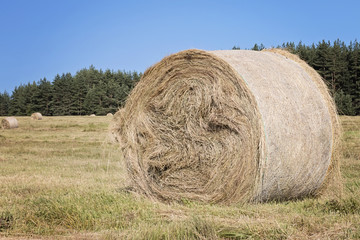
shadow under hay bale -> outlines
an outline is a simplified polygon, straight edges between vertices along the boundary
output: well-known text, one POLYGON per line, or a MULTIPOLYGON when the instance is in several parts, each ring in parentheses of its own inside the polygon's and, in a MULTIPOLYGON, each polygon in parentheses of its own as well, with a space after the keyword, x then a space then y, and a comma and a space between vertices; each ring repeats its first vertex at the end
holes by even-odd
POLYGON ((38 112, 36 112, 31 115, 31 119, 36 120, 42 120, 43 118, 42 114, 38 112))
POLYGON ((3 119, 2 118, 1 125, 2 129, 7 129, 18 128, 18 122, 16 118, 14 117, 7 117, 3 119))
POLYGON ((335 179, 339 178, 339 164, 335 154, 340 132, 338 119, 335 106, 321 77, 310 67, 296 56, 281 50, 253 51, 243 50, 215 51, 187 50, 167 57, 147 70, 128 98, 125 106, 114 120, 111 130, 121 145, 134 189, 151 198, 168 201, 186 199, 208 202, 230 203, 248 201, 258 202, 299 198, 320 193, 335 179))

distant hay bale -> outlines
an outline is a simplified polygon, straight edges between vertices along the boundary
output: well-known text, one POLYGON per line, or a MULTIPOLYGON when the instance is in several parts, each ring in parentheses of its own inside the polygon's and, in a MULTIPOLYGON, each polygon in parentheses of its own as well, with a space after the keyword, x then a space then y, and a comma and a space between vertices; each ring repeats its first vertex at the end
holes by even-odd
POLYGON ((92 117, 93 117, 97 116, 94 114, 89 115, 92 117))
POLYGON ((1 125, 3 129, 7 129, 18 128, 18 122, 16 118, 14 117, 7 117, 3 119, 2 118, 1 125))
POLYGON ((109 113, 105 116, 110 117, 114 116, 113 115, 112 113, 109 113))
POLYGON ((115 119, 111 130, 122 148, 127 167, 134 189, 150 198, 167 201, 179 201, 189 199, 206 202, 234 203, 247 201, 262 202, 272 200, 284 200, 316 195, 324 191, 332 180, 339 177, 339 163, 336 157, 336 148, 340 132, 336 108, 321 77, 310 67, 296 56, 281 50, 254 51, 244 50, 215 51, 187 50, 169 56, 147 70, 128 98, 125 107, 115 119))
POLYGON ((31 115, 31 119, 36 120, 42 120, 42 118, 43 118, 41 113, 37 112, 36 112, 31 115))

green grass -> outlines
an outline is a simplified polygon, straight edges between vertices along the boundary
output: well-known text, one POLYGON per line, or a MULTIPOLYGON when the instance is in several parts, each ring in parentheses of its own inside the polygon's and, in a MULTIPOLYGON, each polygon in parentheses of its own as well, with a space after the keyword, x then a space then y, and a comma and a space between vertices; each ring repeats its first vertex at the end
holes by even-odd
POLYGON ((181 203, 165 204, 157 202, 127 192, 128 181, 125 164, 117 146, 107 140, 107 130, 110 117, 45 117, 40 121, 30 120, 30 117, 18 117, 19 129, 0 130, 0 238, 85 239, 360 239, 360 117, 341 117, 344 133, 344 149, 342 159, 342 172, 344 184, 344 193, 342 199, 306 199, 293 201, 225 206, 199 203, 185 200, 181 203))

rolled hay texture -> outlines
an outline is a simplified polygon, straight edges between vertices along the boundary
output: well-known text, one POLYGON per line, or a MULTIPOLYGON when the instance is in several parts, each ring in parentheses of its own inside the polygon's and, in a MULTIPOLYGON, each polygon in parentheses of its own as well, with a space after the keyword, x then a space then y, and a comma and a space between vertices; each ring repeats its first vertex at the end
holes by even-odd
POLYGON ((16 118, 14 117, 7 117, 3 119, 2 118, 1 125, 3 129, 7 129, 18 128, 18 122, 16 118))
POLYGON ((116 136, 123 151, 129 174, 134 188, 141 193, 153 199, 168 201, 187 199, 207 202, 230 203, 249 201, 262 202, 272 200, 284 200, 319 194, 337 174, 339 167, 335 155, 339 129, 338 119, 335 106, 321 77, 310 67, 296 56, 282 50, 255 51, 241 50, 217 51, 187 50, 169 56, 147 70, 130 95, 123 110, 115 119, 112 131, 116 136))
POLYGON ((36 120, 42 120, 43 118, 42 114, 38 112, 36 112, 31 115, 31 119, 36 120))
POLYGON ((113 116, 113 118, 109 126, 108 138, 110 142, 114 143, 119 142, 120 144, 120 137, 118 136, 119 130, 121 127, 121 120, 124 109, 125 108, 120 108, 113 116))

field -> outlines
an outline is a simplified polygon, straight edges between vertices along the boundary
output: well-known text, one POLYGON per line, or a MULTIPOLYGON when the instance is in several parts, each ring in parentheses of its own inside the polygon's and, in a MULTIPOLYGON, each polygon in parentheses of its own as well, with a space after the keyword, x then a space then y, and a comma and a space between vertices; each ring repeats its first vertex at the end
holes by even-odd
POLYGON ((28 117, 18 117, 19 129, 0 130, 0 238, 17 239, 178 239, 354 239, 360 239, 360 117, 341 117, 344 132, 343 136, 344 144, 342 156, 342 172, 344 187, 342 199, 306 199, 295 201, 226 206, 206 204, 184 200, 180 203, 166 204, 153 202, 129 192, 125 165, 117 146, 109 141, 107 131, 111 117, 70 117, 45 117, 40 121, 32 120, 28 117))

